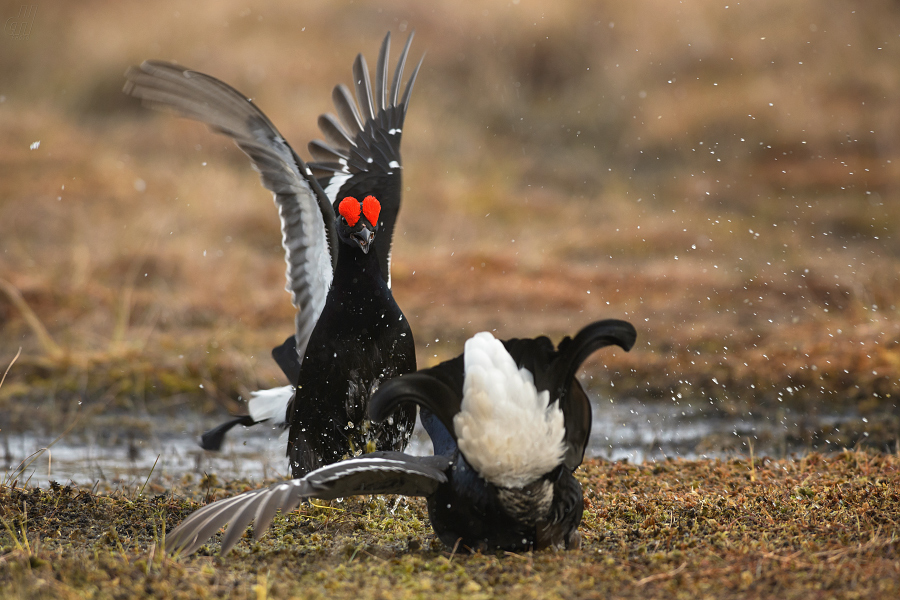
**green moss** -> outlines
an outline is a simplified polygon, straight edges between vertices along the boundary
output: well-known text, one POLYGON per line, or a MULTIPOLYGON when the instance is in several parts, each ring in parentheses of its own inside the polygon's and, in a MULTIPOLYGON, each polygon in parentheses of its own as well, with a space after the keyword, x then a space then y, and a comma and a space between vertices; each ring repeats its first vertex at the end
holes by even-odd
POLYGON ((900 457, 847 452, 829 456, 811 455, 798 460, 758 460, 752 470, 747 461, 675 461, 641 466, 591 461, 579 473, 586 495, 581 549, 568 552, 453 554, 433 537, 423 500, 376 497, 304 505, 289 516, 278 515, 267 533, 255 544, 247 533, 232 553, 220 558, 215 540, 190 557, 176 559, 163 555, 164 532, 206 501, 242 492, 248 486, 238 481, 222 485, 211 476, 197 484, 171 482, 171 492, 154 483, 146 496, 127 489, 103 496, 60 485, 44 490, 0 487, 0 586, 6 598, 45 597, 161 597, 258 598, 264 589, 270 597, 339 598, 448 598, 755 597, 807 598, 825 594, 837 598, 894 598, 899 590, 896 568, 900 546, 900 457))

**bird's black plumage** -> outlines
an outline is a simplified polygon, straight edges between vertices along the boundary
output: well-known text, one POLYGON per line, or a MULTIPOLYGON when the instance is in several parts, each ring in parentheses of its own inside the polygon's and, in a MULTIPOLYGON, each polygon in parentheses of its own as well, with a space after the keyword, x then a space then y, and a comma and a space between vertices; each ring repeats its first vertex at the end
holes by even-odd
POLYGON ((287 451, 294 477, 300 477, 310 471, 349 456, 376 450, 403 450, 415 424, 416 408, 407 406, 384 422, 370 422, 367 413, 370 398, 380 383, 398 375, 416 371, 415 348, 411 329, 381 275, 376 246, 361 248, 359 238, 368 236, 377 228, 363 216, 353 227, 341 215, 338 220, 339 245, 337 266, 324 309, 312 334, 299 370, 296 393, 288 408, 290 431, 287 451))
MULTIPOLYGON (((430 520, 438 537, 451 548, 519 550, 577 546, 580 539, 577 529, 583 512, 583 493, 572 472, 580 464, 590 431, 590 408, 585 394, 574 374, 590 352, 612 343, 628 350, 633 346, 636 334, 630 323, 608 319, 588 326, 573 338, 566 338, 556 347, 546 338, 508 340, 502 345, 515 368, 526 370, 508 390, 532 380, 532 399, 545 393, 546 411, 561 410, 565 428, 550 466, 536 472, 534 464, 524 466, 530 473, 514 485, 498 485, 492 475, 474 468, 484 457, 470 455, 472 445, 462 443, 471 434, 461 416, 471 409, 471 402, 486 402, 472 399, 482 390, 502 390, 505 382, 495 381, 500 387, 478 388, 478 365, 468 368, 469 344, 463 355, 432 368, 396 378, 381 385, 368 406, 372 420, 387 418, 403 405, 411 402, 429 410, 426 428, 435 443, 435 457, 415 457, 400 453, 375 453, 336 463, 295 479, 214 503, 191 515, 167 536, 168 551, 195 552, 221 525, 230 524, 221 548, 226 553, 238 540, 244 528, 255 518, 254 536, 258 538, 276 510, 290 511, 304 498, 315 497, 323 499, 373 493, 426 496, 430 520), (587 415, 588 424, 579 422, 587 415)), ((536 431, 517 431, 514 423, 501 420, 494 425, 508 430, 526 453, 530 434, 541 435, 536 431)), ((495 464, 501 474, 522 469, 513 456, 513 464, 495 464)), ((533 410, 522 397, 522 411, 533 410)), ((491 396, 490 402, 504 403, 501 398, 491 396)))
MULTIPOLYGON (((201 447, 219 450, 227 431, 237 424, 250 425, 267 419, 289 427, 291 419, 320 418, 342 431, 365 435, 344 436, 343 441, 373 440, 378 449, 403 449, 412 429, 406 412, 394 422, 371 432, 364 413, 368 395, 348 392, 347 380, 355 380, 360 388, 373 389, 382 378, 415 370, 414 348, 411 333, 390 293, 390 256, 393 232, 402 194, 400 142, 410 95, 421 61, 409 78, 401 96, 402 76, 412 38, 411 34, 399 58, 392 82, 387 82, 390 33, 384 39, 379 54, 373 95, 365 60, 360 54, 352 66, 357 100, 343 84, 336 87, 332 96, 339 116, 323 115, 318 121, 326 141, 314 141, 308 146, 314 161, 305 164, 260 109, 238 91, 216 78, 169 63, 149 61, 127 70, 125 92, 142 99, 145 104, 206 123, 215 131, 230 136, 249 157, 267 189, 273 192, 282 222, 282 238, 287 264, 287 288, 297 309, 294 335, 271 352, 292 385, 255 394, 249 403, 250 415, 235 418, 203 434, 201 447), (361 199, 372 195, 380 202, 381 212, 373 226, 374 250, 357 261, 342 249, 338 203, 348 195, 361 199), (316 386, 314 402, 308 384, 295 395, 293 387, 302 379, 308 383, 315 373, 326 378, 331 387, 316 386), (359 267, 367 273, 355 287, 346 285, 359 267), (321 342, 327 337, 353 345, 329 348, 321 342), (333 291, 341 269, 347 269, 340 292, 333 291), (336 424, 347 415, 356 415, 362 409, 361 418, 336 424), (302 365, 309 360, 324 361, 310 366, 304 376, 302 365), (309 343, 318 338, 319 345, 310 352, 309 343), (326 311, 329 301, 341 304, 326 311), (348 319, 351 309, 363 312, 348 319), (365 300, 367 294, 375 295, 372 303, 365 300), (388 314, 397 317, 388 324, 388 314), (405 339, 394 340, 403 332, 405 339)), ((317 464, 337 451, 320 452, 317 464)), ((293 449, 302 436, 291 435, 293 449)), ((328 428, 318 421, 313 427, 328 428)))

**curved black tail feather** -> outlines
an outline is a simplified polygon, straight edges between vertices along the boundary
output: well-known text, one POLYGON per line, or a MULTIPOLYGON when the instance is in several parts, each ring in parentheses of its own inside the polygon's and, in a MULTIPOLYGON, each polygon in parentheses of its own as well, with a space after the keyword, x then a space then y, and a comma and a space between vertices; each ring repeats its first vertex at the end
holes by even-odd
POLYGON ((223 443, 226 433, 239 424, 248 427, 258 423, 248 415, 236 417, 202 434, 199 445, 202 449, 212 451, 220 451, 223 443))

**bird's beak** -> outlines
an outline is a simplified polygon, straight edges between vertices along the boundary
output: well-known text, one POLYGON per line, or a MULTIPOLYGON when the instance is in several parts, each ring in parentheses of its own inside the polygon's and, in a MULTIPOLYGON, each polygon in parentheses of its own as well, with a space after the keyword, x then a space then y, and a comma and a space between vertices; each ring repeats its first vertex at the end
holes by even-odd
POLYGON ((363 226, 361 230, 351 233, 351 238, 355 240, 364 254, 367 254, 371 248, 375 236, 374 231, 369 230, 366 226, 363 226))

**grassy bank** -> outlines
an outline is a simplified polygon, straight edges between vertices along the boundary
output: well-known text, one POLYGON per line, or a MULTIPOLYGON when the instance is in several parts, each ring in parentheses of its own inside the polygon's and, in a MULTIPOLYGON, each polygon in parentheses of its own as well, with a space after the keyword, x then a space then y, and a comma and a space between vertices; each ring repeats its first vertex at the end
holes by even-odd
MULTIPOLYGON (((99 1, 37 13, 29 39, 0 38, 0 365, 23 346, 23 355, 0 394, 1 427, 28 427, 20 409, 50 398, 57 402, 108 402, 112 408, 190 402, 199 410, 235 410, 251 390, 285 383, 268 352, 290 332, 294 312, 287 298, 276 210, 245 157, 227 140, 200 125, 154 113, 121 93, 124 69, 147 58, 170 59, 219 76, 254 98, 303 156, 320 112, 329 111, 332 85, 349 82, 351 60, 362 51, 371 63, 385 30, 394 32, 396 46, 415 27, 412 57, 428 52, 404 129, 404 197, 393 254, 394 292, 416 335, 419 364, 426 366, 458 353, 466 336, 495 328, 501 336, 564 335, 599 317, 629 318, 638 327, 639 341, 632 354, 598 358, 587 370, 637 398, 711 400, 732 412, 793 402, 799 411, 861 409, 871 421, 898 417, 900 355, 898 205, 900 123, 893 100, 900 92, 897 6, 882 0, 856 11, 840 2, 755 2, 745 6, 702 0, 671 4, 646 0, 621 4, 566 0, 549 9, 539 2, 383 2, 274 4, 258 12, 231 0, 200 3, 188 11, 177 1, 144 8, 99 1)), ((20 5, 0 2, 0 16, 15 18, 20 5)))
POLYGON ((227 558, 217 556, 215 542, 195 556, 174 560, 162 555, 163 533, 206 500, 242 491, 240 482, 222 486, 213 478, 195 482, 173 482, 170 490, 156 485, 97 496, 85 490, 57 487, 47 490, 0 487, 0 582, 6 598, 226 597, 231 598, 425 598, 429 597, 606 598, 896 598, 900 582, 900 457, 849 452, 827 456, 811 455, 799 460, 672 461, 653 465, 590 462, 580 470, 586 503, 582 549, 566 552, 465 554, 445 548, 432 536, 423 501, 367 498, 306 507, 276 520, 273 529, 254 545, 247 536, 227 558))

